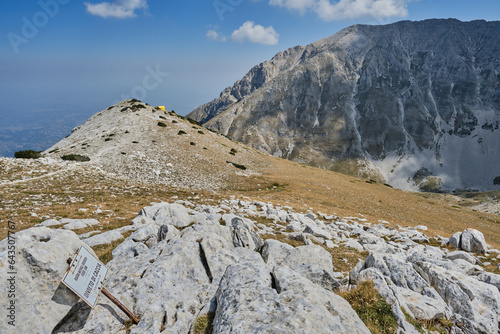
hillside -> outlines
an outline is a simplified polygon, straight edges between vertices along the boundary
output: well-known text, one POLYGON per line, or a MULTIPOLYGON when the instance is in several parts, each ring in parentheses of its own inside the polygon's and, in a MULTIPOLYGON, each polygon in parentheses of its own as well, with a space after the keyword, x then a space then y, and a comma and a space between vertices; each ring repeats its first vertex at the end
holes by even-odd
POLYGON ((405 21, 381 26, 356 25, 345 29, 334 35, 306 46, 298 46, 279 53, 270 60, 254 67, 243 78, 224 90, 219 97, 191 112, 188 116, 203 123, 207 127, 269 154, 299 162, 387 182, 397 188, 408 190, 446 190, 465 189, 498 190, 499 185, 495 178, 500 175, 498 170, 500 134, 500 22, 444 20, 435 19, 416 22, 405 21))
MULTIPOLYGON (((407 333, 431 332, 488 333, 498 331, 498 310, 500 306, 500 220, 498 216, 472 210, 466 207, 486 201, 497 206, 496 194, 468 194, 458 197, 447 194, 409 193, 381 184, 267 155, 215 133, 171 112, 164 112, 138 101, 126 100, 98 113, 36 159, 0 158, 0 240, 0 267, 8 263, 7 226, 16 226, 16 282, 20 295, 16 302, 20 310, 18 331, 48 333, 194 333, 275 332, 283 330, 289 333, 392 333, 403 330, 407 333), (66 262, 80 246, 86 247, 111 268, 105 286, 140 318, 135 325, 109 300, 102 296, 93 310, 59 282, 68 267, 66 262), (80 157, 82 161, 63 160, 63 156, 80 157)), ((0 271, 0 279, 7 280, 7 271, 0 271)), ((10 333, 3 321, 0 331, 10 333)))
MULTIPOLYGON (((119 218, 131 218, 144 206, 153 201, 161 201, 172 196, 191 197, 201 196, 199 200, 217 199, 227 196, 245 196, 252 199, 348 217, 361 215, 371 221, 385 220, 392 225, 410 226, 427 225, 431 234, 444 236, 471 226, 483 230, 488 230, 487 241, 496 247, 500 247, 500 228, 498 216, 472 211, 466 207, 485 201, 481 196, 469 199, 443 194, 417 194, 404 192, 384 185, 270 156, 200 127, 177 115, 157 110, 145 104, 128 100, 97 113, 70 135, 43 153, 44 158, 35 160, 1 158, 0 185, 3 197, 1 214, 4 222, 11 217, 17 217, 27 228, 45 217, 98 217, 104 213, 95 214, 96 209, 109 210, 105 221, 120 224, 119 218), (64 161, 61 156, 70 154, 88 156, 91 160, 87 162, 64 161), (132 105, 145 105, 134 112, 132 105), (165 123, 166 127, 158 126, 158 122, 165 123), (246 169, 237 168, 233 163, 246 169)), ((494 193, 490 200, 496 203, 494 193)))
POLYGON ((208 190, 217 190, 260 171, 266 165, 265 158, 254 150, 207 130, 195 123, 190 123, 174 113, 160 110, 138 101, 126 100, 96 114, 82 125, 74 129, 70 135, 42 153, 46 157, 59 157, 65 155, 79 155, 89 157, 91 165, 98 166, 107 172, 115 175, 140 181, 183 188, 192 188, 208 190), (234 164, 242 166, 247 169, 236 168, 234 164), (193 174, 199 177, 193 178, 193 174))

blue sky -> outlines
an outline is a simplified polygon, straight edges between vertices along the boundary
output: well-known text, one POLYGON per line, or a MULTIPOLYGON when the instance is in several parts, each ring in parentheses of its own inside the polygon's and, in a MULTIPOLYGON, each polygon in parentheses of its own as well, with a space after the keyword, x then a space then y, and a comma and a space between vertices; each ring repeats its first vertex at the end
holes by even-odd
POLYGON ((466 21, 475 19, 500 20, 500 0, 457 1, 443 0, 212 0, 205 1, 125 0, 86 0, 46 0, 36 1, 24 0, 20 1, 1 1, 0 6, 0 87, 2 94, 0 109, 0 122, 14 119, 20 121, 34 114, 75 113, 84 119, 118 101, 132 96, 154 105, 164 105, 183 114, 216 97, 224 88, 240 78, 253 66, 272 57, 276 53, 296 45, 305 45, 333 34, 354 23, 383 24, 403 20, 420 20, 430 18, 456 18, 466 21))

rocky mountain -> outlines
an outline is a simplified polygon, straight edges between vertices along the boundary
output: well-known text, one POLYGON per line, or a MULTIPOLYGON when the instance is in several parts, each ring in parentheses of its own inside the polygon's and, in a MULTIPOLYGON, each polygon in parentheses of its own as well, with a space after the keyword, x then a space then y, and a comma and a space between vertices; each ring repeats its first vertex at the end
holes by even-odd
POLYGON ((298 46, 279 53, 270 60, 256 66, 232 86, 225 89, 218 98, 194 110, 187 116, 203 123, 207 127, 273 155, 321 167, 379 179, 401 189, 411 190, 498 189, 500 185, 500 172, 498 168, 500 145, 500 22, 444 20, 435 19, 416 22, 405 21, 381 26, 355 25, 307 46, 298 46))
MULTIPOLYGON (((366 325, 346 300, 348 292, 367 281, 371 282, 382 299, 376 308, 387 307, 394 320, 385 331, 411 333, 440 331, 454 333, 497 333, 500 304, 500 275, 486 272, 483 267, 487 265, 472 253, 496 255, 500 252, 489 248, 481 232, 469 228, 448 238, 430 238, 423 233, 425 226, 394 229, 385 222, 372 222, 356 217, 341 218, 313 212, 301 213, 290 208, 259 202, 232 198, 208 205, 196 205, 183 199, 173 203, 158 203, 144 208, 130 224, 118 229, 77 235, 83 226, 94 226, 100 222, 90 219, 46 220, 39 225, 15 234, 19 249, 16 256, 16 285, 21 293, 16 304, 20 309, 18 323, 18 332, 55 333, 275 333, 371 333, 366 325), (108 264, 110 272, 104 285, 139 317, 139 324, 129 323, 125 314, 103 296, 93 310, 59 282, 67 269, 67 258, 73 256, 81 245, 88 248, 107 244, 119 241, 108 264), (359 263, 350 271, 342 271, 342 262, 332 265, 332 255, 344 248, 357 250, 359 263), (452 250, 429 245, 431 239, 437 245, 447 244, 460 250, 452 250), (202 331, 199 327, 203 319, 209 319, 202 331), (268 237, 282 235, 282 242, 268 237)), ((0 241, 0 263, 8 263, 8 239, 0 241)), ((0 276, 6 282, 7 271, 2 270, 0 276)), ((4 321, 0 325, 3 332, 9 329, 4 321)), ((364 300, 365 307, 371 301, 364 300)))

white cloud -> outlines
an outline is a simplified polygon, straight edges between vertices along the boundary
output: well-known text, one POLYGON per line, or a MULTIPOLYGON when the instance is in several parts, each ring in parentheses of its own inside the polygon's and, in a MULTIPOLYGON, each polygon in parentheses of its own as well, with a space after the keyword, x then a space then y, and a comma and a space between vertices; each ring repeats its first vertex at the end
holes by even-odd
POLYGON ((268 45, 273 45, 277 44, 279 39, 279 35, 272 26, 265 28, 260 25, 255 25, 255 23, 251 21, 246 21, 240 28, 236 30, 232 33, 231 37, 234 41, 241 42, 249 41, 249 42, 268 45))
POLYGON ((377 19, 386 19, 392 17, 404 17, 408 15, 407 5, 411 0, 340 0, 331 2, 331 0, 270 0, 268 4, 287 8, 290 10, 295 10, 302 14, 309 10, 316 13, 319 17, 326 21, 347 19, 351 19, 361 17, 373 17, 377 19))
POLYGON ((226 40, 228 39, 224 36, 220 34, 214 29, 209 29, 206 35, 206 37, 212 40, 224 42, 228 41, 226 40))
POLYGON ((105 18, 109 17, 122 18, 128 18, 136 16, 135 11, 139 9, 145 9, 148 7, 147 0, 116 0, 112 3, 108 2, 104 2, 96 4, 86 3, 85 4, 87 10, 90 14, 100 16, 105 18))
POLYGON ((317 1, 318 0, 269 0, 269 4, 282 7, 285 7, 291 10, 296 10, 300 12, 302 14, 308 9, 314 7, 314 6, 317 1))

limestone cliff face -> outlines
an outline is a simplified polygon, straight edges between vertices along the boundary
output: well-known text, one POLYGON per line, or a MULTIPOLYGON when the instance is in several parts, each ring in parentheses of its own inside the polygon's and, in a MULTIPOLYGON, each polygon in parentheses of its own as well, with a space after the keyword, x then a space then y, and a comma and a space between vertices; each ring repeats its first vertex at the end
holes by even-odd
POLYGON ((473 21, 466 22, 450 19, 415 22, 404 21, 384 26, 356 25, 345 29, 334 35, 304 47, 294 47, 255 67, 242 79, 224 90, 219 98, 197 108, 188 116, 222 133, 274 155, 331 169, 338 168, 341 161, 350 160, 364 161, 364 165, 379 173, 391 184, 404 189, 414 189, 419 185, 435 182, 444 189, 466 188, 495 189, 493 181, 500 173, 500 130, 500 22, 473 21))

